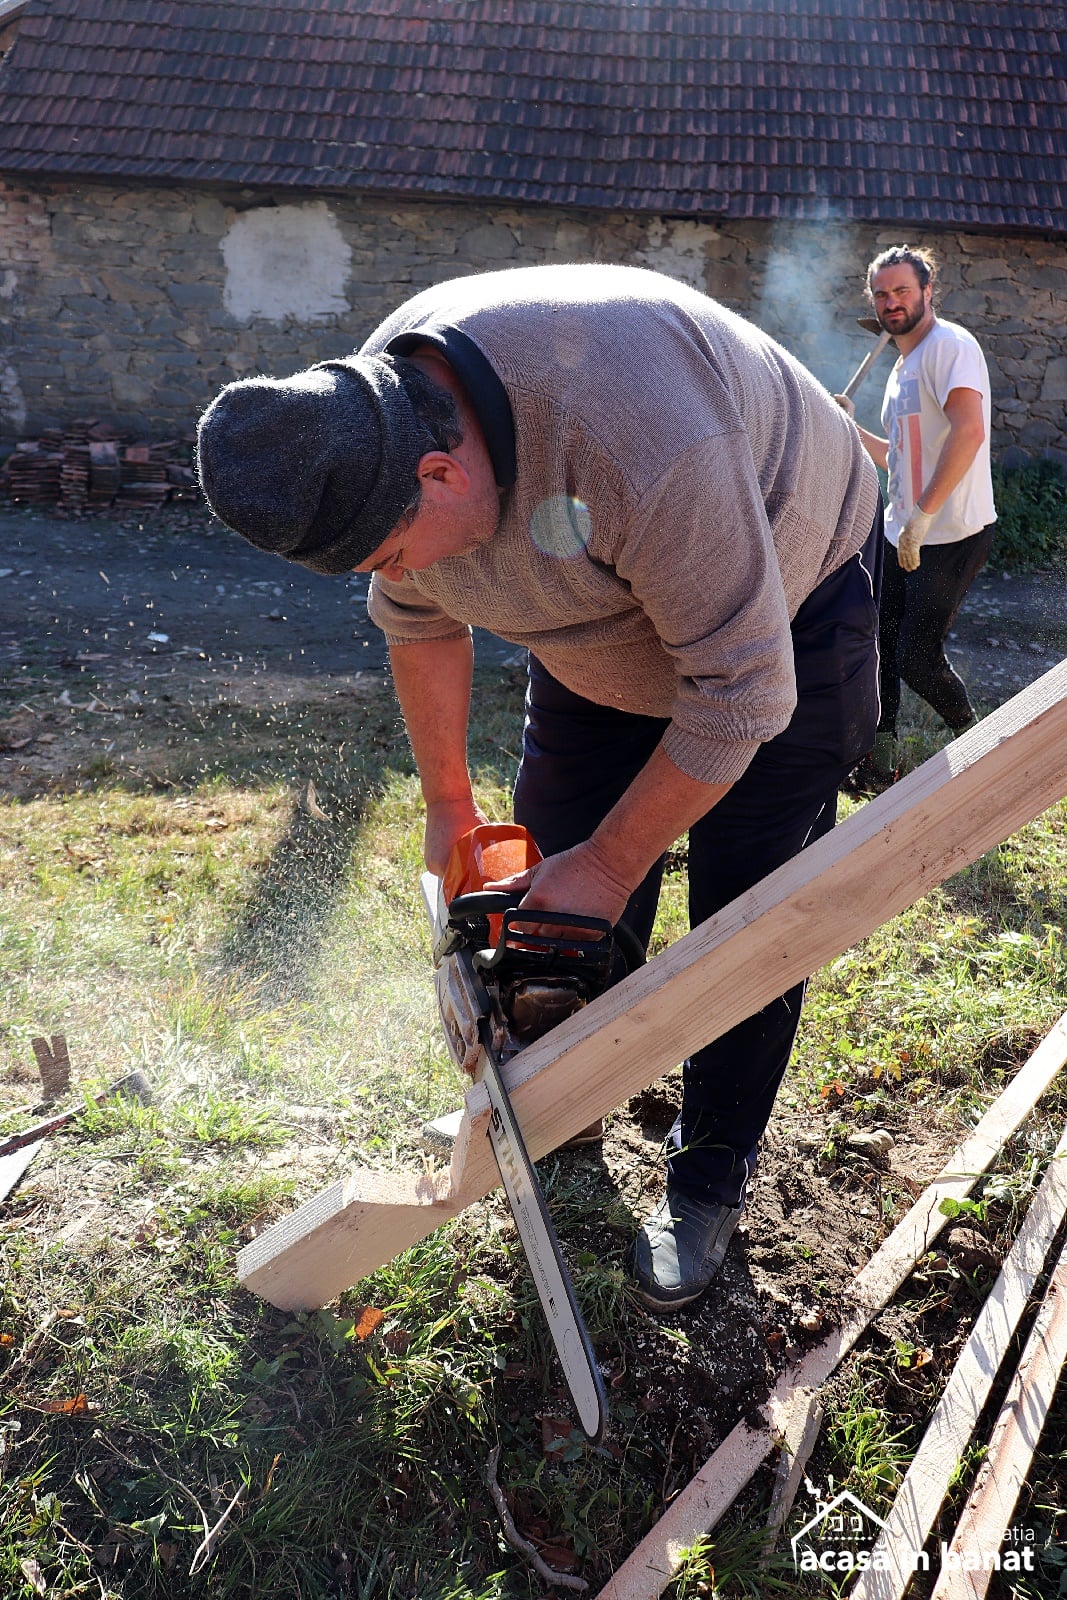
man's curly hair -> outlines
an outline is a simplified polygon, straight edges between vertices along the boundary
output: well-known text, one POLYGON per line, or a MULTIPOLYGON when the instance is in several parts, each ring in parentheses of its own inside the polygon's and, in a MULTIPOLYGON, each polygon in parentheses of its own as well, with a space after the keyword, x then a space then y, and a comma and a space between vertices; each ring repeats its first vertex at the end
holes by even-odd
POLYGON ((898 245, 885 250, 873 259, 867 268, 866 289, 868 299, 872 298, 871 284, 875 275, 884 268, 907 264, 915 271, 920 288, 924 290, 929 286, 933 289, 936 285, 938 273, 937 261, 932 252, 925 248, 906 245, 898 245))

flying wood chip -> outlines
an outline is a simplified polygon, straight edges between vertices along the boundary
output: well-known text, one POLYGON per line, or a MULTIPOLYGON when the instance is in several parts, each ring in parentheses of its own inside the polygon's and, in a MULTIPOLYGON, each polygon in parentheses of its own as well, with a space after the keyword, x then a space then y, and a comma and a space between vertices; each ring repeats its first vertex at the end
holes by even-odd
POLYGON ((309 814, 317 820, 330 823, 333 819, 322 809, 318 802, 317 793, 313 782, 309 781, 307 786, 306 803, 309 814))

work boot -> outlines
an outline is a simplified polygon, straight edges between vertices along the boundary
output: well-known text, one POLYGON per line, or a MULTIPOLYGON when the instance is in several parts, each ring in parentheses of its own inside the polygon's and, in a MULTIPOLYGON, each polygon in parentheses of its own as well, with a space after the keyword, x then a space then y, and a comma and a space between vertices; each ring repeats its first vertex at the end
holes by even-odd
POLYGON ((633 1270, 641 1299, 654 1310, 670 1310, 687 1304, 702 1295, 720 1270, 730 1240, 744 1210, 744 1193, 737 1207, 702 1199, 669 1185, 664 1198, 639 1231, 633 1247, 633 1270))

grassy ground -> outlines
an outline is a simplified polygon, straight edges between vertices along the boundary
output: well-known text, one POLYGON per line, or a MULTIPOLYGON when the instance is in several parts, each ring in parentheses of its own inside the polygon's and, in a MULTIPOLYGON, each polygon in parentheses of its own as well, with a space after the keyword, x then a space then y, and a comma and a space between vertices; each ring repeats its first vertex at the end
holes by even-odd
MULTIPOLYGON (((86 1108, 74 1127, 52 1137, 1 1211, 0 1596, 214 1597, 523 1600, 544 1590, 527 1561, 507 1545, 485 1479, 493 1447, 512 1515, 549 1564, 601 1586, 758 1390, 708 1387, 703 1321, 653 1322, 632 1297, 623 1265, 639 1194, 552 1159, 541 1167, 595 1343, 607 1353, 614 1428, 606 1448, 590 1451, 569 1429, 536 1304, 505 1209, 492 1197, 320 1312, 287 1317, 237 1289, 233 1261, 240 1244, 351 1164, 420 1167, 419 1123, 457 1103, 459 1087, 438 1034, 417 886, 421 832, 416 786, 389 692, 371 682, 356 700, 268 708, 172 701, 74 775, 0 804, 0 1137, 33 1120, 35 1035, 66 1034, 82 1096, 137 1066, 154 1082, 154 1103, 86 1108), (654 1377, 696 1401, 656 1401, 654 1377)), ((847 1149, 852 1130, 878 1123, 915 1147, 914 1179, 924 1180, 1067 1004, 1063 919, 1067 880, 1066 809, 1059 807, 815 978, 776 1144, 780 1170, 823 1174, 825 1199, 861 1192, 875 1241, 910 1202, 906 1169, 870 1174, 847 1149)), ((846 1486, 884 1514, 1051 1148, 1067 1099, 1055 1090, 1003 1157, 966 1219, 987 1249, 968 1265, 951 1250, 925 1261, 834 1382, 811 1480, 823 1491, 846 1486)), ((796 1576, 787 1561, 757 1565, 770 1478, 760 1474, 725 1527, 688 1562, 672 1596, 831 1593, 796 1576)), ((1067 1402, 1062 1393, 1015 1521, 1035 1529, 1042 1570, 1003 1596, 1062 1594, 1067 1402)), ((475 755, 480 796, 503 817, 514 766, 521 684, 497 675, 479 686, 475 755)), ((794 1235, 796 1270, 816 1285, 842 1264, 818 1258, 828 1213, 794 1235)), ((657 939, 682 930, 684 863, 670 874, 657 939)), ((908 761, 933 750, 939 735, 911 705, 908 761)), ((56 698, 41 669, 19 683, 23 707, 56 698)), ((758 1280, 760 1327, 788 1314, 758 1280)), ((787 1535, 813 1512, 804 1497, 787 1535)))

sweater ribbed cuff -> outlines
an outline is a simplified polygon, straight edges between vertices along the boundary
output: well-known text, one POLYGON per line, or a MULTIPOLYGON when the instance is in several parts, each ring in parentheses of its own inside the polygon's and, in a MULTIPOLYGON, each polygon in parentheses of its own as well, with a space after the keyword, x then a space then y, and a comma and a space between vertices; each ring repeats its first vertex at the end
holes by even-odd
POLYGON ((688 776, 704 783, 726 785, 732 784, 740 778, 754 757, 761 741, 729 741, 697 736, 673 724, 666 731, 662 743, 664 752, 677 767, 688 776))
POLYGON ((397 635, 386 629, 382 630, 386 644, 390 647, 442 642, 453 639, 470 637, 472 630, 465 625, 457 626, 449 620, 447 626, 440 626, 442 631, 434 631, 434 626, 429 624, 421 628, 417 635, 397 635))

